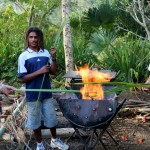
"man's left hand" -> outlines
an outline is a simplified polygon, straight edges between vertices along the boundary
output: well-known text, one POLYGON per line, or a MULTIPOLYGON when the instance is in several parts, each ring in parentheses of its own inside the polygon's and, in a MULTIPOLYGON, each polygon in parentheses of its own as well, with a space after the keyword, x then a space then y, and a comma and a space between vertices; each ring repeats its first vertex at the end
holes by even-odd
POLYGON ((51 48, 50 51, 50 52, 52 59, 56 59, 56 49, 55 48, 51 48))

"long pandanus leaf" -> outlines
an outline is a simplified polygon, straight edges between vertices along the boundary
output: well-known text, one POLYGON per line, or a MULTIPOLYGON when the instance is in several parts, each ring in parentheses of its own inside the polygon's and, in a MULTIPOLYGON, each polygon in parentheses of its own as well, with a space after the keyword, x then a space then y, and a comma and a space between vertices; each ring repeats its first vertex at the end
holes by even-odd
MULTIPOLYGON (((109 85, 113 85, 118 86, 113 88, 114 89, 106 90, 104 92, 105 94, 109 94, 124 90, 126 89, 138 87, 150 88, 150 85, 144 84, 137 84, 122 82, 89 82, 85 83, 73 83, 76 84, 100 84, 109 85)), ((15 90, 19 92, 24 91, 29 91, 36 92, 34 91, 39 92, 59 92, 74 93, 78 93, 81 91, 79 90, 60 90, 52 89, 54 90, 50 89, 28 89, 20 90, 22 89, 17 89, 15 90)))
MULTIPOLYGON (((21 89, 16 89, 17 92, 22 92, 26 91, 35 92, 59 92, 74 93, 80 93, 80 90, 63 90, 49 89, 23 89, 25 90, 21 89)), ((122 87, 120 88, 114 88, 110 90, 105 90, 104 93, 107 94, 116 93, 116 92, 124 90, 130 88, 128 87, 122 87)))
MULTIPOLYGON (((55 48, 57 42, 63 29, 66 24, 68 19, 64 19, 64 20, 61 25, 54 39, 55 39, 53 43, 52 48, 55 48)), ((45 74, 44 73, 41 85, 41 88, 39 89, 42 89, 45 78, 45 74)), ((40 99, 40 95, 41 91, 39 91, 38 97, 37 101, 38 100, 40 99)), ((47 63, 48 63, 48 62, 47 61, 47 63)))
POLYGON ((54 39, 54 41, 52 45, 53 49, 55 47, 58 40, 62 31, 68 20, 67 18, 65 19, 64 20, 59 28, 59 29, 54 39))

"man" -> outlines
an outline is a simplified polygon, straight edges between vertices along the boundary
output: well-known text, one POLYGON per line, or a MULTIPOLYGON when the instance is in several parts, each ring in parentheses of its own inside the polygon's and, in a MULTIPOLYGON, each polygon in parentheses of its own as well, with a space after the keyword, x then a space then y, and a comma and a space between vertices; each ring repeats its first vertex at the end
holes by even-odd
MULTIPOLYGON (((51 89, 49 74, 49 73, 55 75, 56 69, 56 50, 53 48, 50 49, 50 53, 45 49, 44 48, 43 38, 43 34, 41 30, 35 27, 30 27, 32 28, 29 28, 26 34, 26 44, 25 42, 26 50, 19 56, 18 63, 18 76, 20 80, 22 83, 26 83, 26 89, 51 89)), ((69 146, 63 143, 60 139, 56 138, 56 126, 57 122, 55 108, 52 99, 52 93, 50 92, 33 92, 27 91, 26 94, 27 107, 28 111, 27 122, 27 128, 29 128, 33 130, 37 143, 37 149, 35 150, 45 150, 44 146, 42 142, 41 131, 41 118, 43 115, 44 119, 44 126, 45 126, 50 129, 52 137, 51 138, 51 147, 54 148, 58 148, 62 150, 66 150, 70 147, 69 146)))
MULTIPOLYGON (((149 84, 150 84, 150 73, 149 76, 146 82, 144 83, 149 84)), ((150 65, 149 63, 148 71, 150 72, 150 65)))
MULTIPOLYGON (((149 75, 145 83, 146 84, 150 84, 150 73, 149 75)), ((148 88, 143 88, 142 87, 143 91, 149 91, 150 89, 148 88)), ((150 65, 149 63, 148 70, 150 72, 150 65)))
POLYGON ((0 84, 0 93, 6 95, 7 96, 15 90, 15 88, 11 86, 2 84, 0 84))

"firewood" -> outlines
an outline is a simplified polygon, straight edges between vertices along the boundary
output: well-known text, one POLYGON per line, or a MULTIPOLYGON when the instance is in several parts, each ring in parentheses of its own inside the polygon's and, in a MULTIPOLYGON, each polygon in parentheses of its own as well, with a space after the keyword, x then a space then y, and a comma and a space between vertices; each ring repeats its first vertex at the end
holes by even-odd
POLYGON ((150 108, 144 107, 146 108, 142 107, 144 108, 138 107, 131 108, 127 107, 129 108, 121 108, 125 111, 129 111, 130 110, 132 112, 136 111, 137 112, 143 112, 147 113, 150 112, 150 108))
POLYGON ((145 106, 150 107, 150 103, 145 103, 147 104, 127 104, 124 106, 123 107, 128 108, 132 108, 143 107, 147 107, 145 106))
POLYGON ((144 104, 148 102, 144 101, 143 101, 139 99, 135 100, 133 99, 129 99, 128 102, 133 103, 131 102, 136 103, 142 104, 140 103, 144 104))
POLYGON ((137 110, 141 112, 150 112, 150 108, 138 108, 137 110))
POLYGON ((136 116, 140 114, 143 116, 147 116, 146 117, 150 116, 150 108, 147 108, 145 107, 146 108, 142 107, 144 108, 139 107, 135 107, 133 108, 129 107, 127 108, 123 108, 118 112, 118 116, 122 117, 129 116, 136 116))
MULTIPOLYGON (((74 133, 74 129, 72 128, 59 128, 61 129, 57 129, 56 132, 59 137, 67 137, 74 133)), ((51 134, 49 129, 46 129, 42 130, 42 136, 43 138, 47 138, 51 137, 51 134)))

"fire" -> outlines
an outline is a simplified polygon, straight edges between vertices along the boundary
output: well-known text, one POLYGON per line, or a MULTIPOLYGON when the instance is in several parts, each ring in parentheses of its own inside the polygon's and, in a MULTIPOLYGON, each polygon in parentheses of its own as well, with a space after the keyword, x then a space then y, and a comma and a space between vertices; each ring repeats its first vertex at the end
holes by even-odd
MULTIPOLYGON (((109 82, 111 78, 109 73, 105 73, 99 72, 96 68, 92 70, 90 70, 88 65, 84 65, 86 66, 80 67, 79 71, 80 69, 80 74, 82 78, 82 82, 84 83, 91 82, 109 82)), ((101 84, 84 84, 84 85, 80 90, 80 91, 82 95, 82 99, 90 100, 92 99, 96 100, 100 100, 104 98, 104 93, 103 88, 101 84)))

